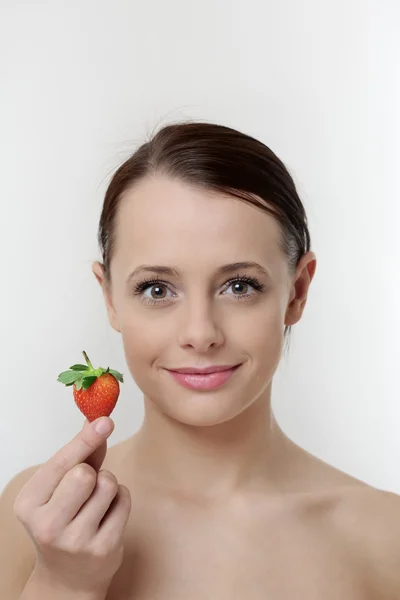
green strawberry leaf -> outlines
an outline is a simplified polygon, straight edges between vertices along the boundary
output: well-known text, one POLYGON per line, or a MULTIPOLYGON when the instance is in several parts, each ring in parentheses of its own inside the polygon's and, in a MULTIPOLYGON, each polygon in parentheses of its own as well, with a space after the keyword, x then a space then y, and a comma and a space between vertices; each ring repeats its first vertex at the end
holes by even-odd
POLYGON ((112 369, 108 369, 108 372, 112 375, 119 381, 122 383, 123 383, 123 375, 117 371, 112 369))
POLYGON ((87 376, 89 377, 84 377, 82 382, 82 386, 86 391, 97 379, 97 377, 95 376, 87 376))
POLYGON ((80 364, 76 364, 70 367, 70 369, 74 371, 83 371, 88 370, 88 366, 86 365, 80 364))
POLYGON ((71 371, 67 371, 63 372, 58 376, 57 381, 58 381, 66 385, 72 383, 73 383, 82 375, 78 372, 74 371, 70 370, 71 371))
POLYGON ((82 385, 83 379, 84 378, 80 377, 76 380, 75 384, 76 388, 77 391, 78 389, 78 391, 82 389, 82 385))

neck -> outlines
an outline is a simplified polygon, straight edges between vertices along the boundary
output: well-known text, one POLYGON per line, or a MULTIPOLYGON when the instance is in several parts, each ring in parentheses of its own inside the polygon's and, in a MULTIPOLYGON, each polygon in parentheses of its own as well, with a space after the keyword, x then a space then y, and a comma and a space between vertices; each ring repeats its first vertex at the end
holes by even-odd
POLYGON ((279 428, 271 409, 271 385, 265 392, 243 412, 232 420, 218 425, 197 427, 181 423, 160 412, 150 400, 145 397, 145 415, 142 427, 132 440, 132 451, 135 458, 136 472, 143 474, 151 483, 187 497, 209 499, 226 496, 236 491, 268 487, 273 492, 279 488, 285 467, 293 454, 294 445, 279 428))

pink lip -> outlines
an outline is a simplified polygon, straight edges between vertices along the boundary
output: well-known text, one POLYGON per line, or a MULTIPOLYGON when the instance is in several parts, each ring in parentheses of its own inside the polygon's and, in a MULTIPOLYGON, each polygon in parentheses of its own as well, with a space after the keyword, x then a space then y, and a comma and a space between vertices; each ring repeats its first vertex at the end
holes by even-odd
POLYGON ((196 368, 186 367, 188 368, 169 369, 172 371, 180 373, 197 374, 205 374, 218 372, 228 370, 239 365, 215 365, 208 367, 196 368))
POLYGON ((202 371, 198 369, 185 369, 177 371, 169 370, 168 371, 174 378, 179 383, 185 387, 190 389, 207 390, 218 388, 227 382, 240 365, 238 365, 231 367, 214 367, 212 372, 208 369, 202 371))

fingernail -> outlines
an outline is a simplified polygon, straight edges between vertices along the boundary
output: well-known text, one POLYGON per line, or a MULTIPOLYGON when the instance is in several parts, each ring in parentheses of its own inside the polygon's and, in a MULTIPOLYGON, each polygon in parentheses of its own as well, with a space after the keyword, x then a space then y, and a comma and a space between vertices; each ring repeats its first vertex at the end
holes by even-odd
POLYGON ((94 428, 96 432, 102 435, 107 435, 105 434, 111 433, 110 432, 112 428, 112 424, 110 420, 105 418, 100 418, 94 422, 94 428))

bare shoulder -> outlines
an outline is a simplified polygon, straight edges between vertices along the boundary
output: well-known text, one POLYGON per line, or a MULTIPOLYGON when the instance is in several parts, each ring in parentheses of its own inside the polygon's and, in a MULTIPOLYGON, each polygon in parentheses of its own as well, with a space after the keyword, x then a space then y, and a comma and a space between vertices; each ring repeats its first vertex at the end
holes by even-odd
POLYGON ((356 557, 362 568, 368 573, 371 589, 388 600, 400 598, 400 496, 392 492, 380 490, 367 485, 363 486, 355 486, 342 494, 335 511, 335 522, 343 533, 352 555, 356 557))
POLYGON ((0 529, 1 533, 0 556, 0 578, 4 598, 18 598, 30 577, 35 561, 35 552, 34 545, 24 527, 14 515, 14 503, 20 491, 41 465, 34 465, 20 472, 11 479, 2 492, 0 499, 0 529))
POLYGON ((126 456, 130 451, 132 444, 133 435, 129 438, 119 442, 108 448, 106 456, 101 469, 106 469, 112 472, 117 478, 120 483, 127 483, 126 478, 132 471, 132 460, 128 461, 129 466, 128 473, 126 467, 126 460, 124 460, 126 456))

